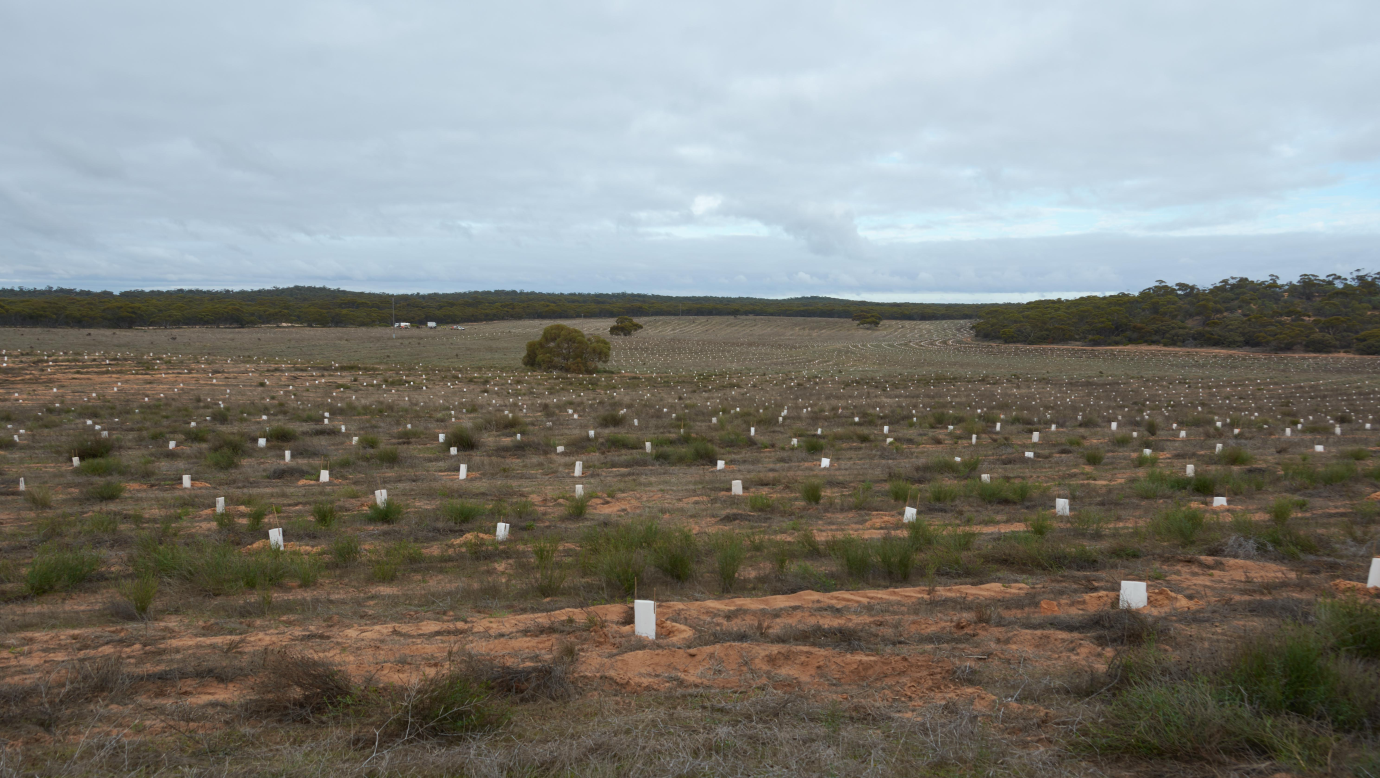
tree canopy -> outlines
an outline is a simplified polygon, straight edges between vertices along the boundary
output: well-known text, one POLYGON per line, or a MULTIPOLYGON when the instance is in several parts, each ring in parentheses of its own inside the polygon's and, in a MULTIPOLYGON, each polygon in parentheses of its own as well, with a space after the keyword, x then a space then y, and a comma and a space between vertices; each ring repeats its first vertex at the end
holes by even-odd
POLYGON ((630 293, 566 294, 502 290, 394 295, 300 286, 257 290, 190 290, 99 292, 59 288, 0 288, 0 326, 89 327, 130 328, 134 327, 295 325, 316 326, 390 326, 396 304, 397 321, 452 323, 526 319, 561 319, 615 317, 748 315, 847 318, 862 307, 885 312, 887 319, 913 320, 974 319, 982 306, 953 304, 898 303, 872 303, 824 297, 774 299, 691 296, 680 297, 630 293))
POLYGON ((1012 343, 1038 344, 1080 342, 1089 345, 1153 344, 1168 346, 1246 347, 1282 351, 1297 349, 1321 354, 1346 349, 1365 354, 1380 354, 1380 273, 1367 275, 1357 270, 1351 277, 1303 275, 1294 283, 1282 282, 1274 275, 1263 281, 1232 277, 1206 288, 1181 283, 1171 286, 1163 281, 1138 293, 1038 301, 1016 306, 985 309, 975 327, 977 336, 1012 343))
POLYGON ((522 360, 523 365, 540 370, 575 373, 596 373, 597 363, 609 361, 611 353, 611 344, 600 336, 587 336, 578 329, 559 324, 551 324, 544 329, 540 338, 526 343, 526 352, 522 360))
POLYGON ((859 327, 868 327, 875 328, 879 327, 882 322, 882 318, 880 314, 873 310, 864 309, 853 313, 852 318, 859 327))
POLYGON ((630 316, 618 316, 614 325, 610 327, 609 333, 613 335, 627 337, 642 329, 643 325, 635 321, 630 316))

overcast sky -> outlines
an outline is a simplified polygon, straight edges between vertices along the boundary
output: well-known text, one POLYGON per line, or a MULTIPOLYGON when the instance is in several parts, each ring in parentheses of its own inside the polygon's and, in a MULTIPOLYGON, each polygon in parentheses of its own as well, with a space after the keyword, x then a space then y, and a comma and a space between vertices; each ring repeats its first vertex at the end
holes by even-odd
POLYGON ((1380 269, 1380 2, 1355 2, 952 2, 494 2, 87 2, 0 0, 0 284, 113 289, 314 284, 362 290, 443 291, 490 288, 780 296, 819 294, 877 299, 992 300, 1140 289, 1157 279, 1209 284, 1221 278, 1380 269))

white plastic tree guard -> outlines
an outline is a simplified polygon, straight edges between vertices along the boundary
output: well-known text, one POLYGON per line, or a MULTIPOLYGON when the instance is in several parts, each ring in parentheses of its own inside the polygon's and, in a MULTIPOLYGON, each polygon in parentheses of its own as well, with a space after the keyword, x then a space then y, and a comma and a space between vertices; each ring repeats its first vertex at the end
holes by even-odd
POLYGON ((1024 452, 1025 458, 1030 459, 1034 459, 1036 454, 1032 451, 1024 452))
POLYGON ((182 477, 182 484, 183 488, 191 488, 192 484, 190 475, 184 474, 182 477))
POLYGON ((225 513, 225 497, 216 497, 215 512, 217 514, 221 514, 225 513))
POLYGON ((374 495, 376 504, 381 507, 386 506, 388 498, 387 490, 383 489, 375 490, 374 495))
POLYGON ((1187 431, 1185 430, 1180 430, 1179 432, 1179 436, 1177 436, 1181 439, 1186 439, 1187 435, 1187 431))
POLYGON ((583 465, 582 461, 576 461, 574 469, 574 477, 578 477, 582 476, 583 470, 583 465))
POLYGON ((284 450, 284 462, 291 462, 291 450, 284 450))
POLYGON ((1372 559, 1367 582, 1367 588, 1380 588, 1380 557, 1372 559))
POLYGON ((1111 431, 1116 431, 1118 426, 1118 422, 1111 422, 1110 427, 1111 431))
POLYGON ((450 447, 449 452, 450 456, 458 456, 458 447, 450 447))
POLYGON ((438 442, 443 444, 446 440, 446 433, 438 433, 438 442))
POLYGON ((560 454, 564 452, 564 447, 560 445, 559 444, 556 448, 556 454, 560 454))
POLYGON ((656 640, 656 625, 655 602, 650 600, 634 600, 634 615, 635 619, 634 630, 635 636, 644 637, 651 640, 656 640))
POLYGON ((589 429, 588 434, 589 439, 593 440, 595 436, 595 432, 594 430, 590 430, 589 429))
POLYGON ((751 436, 755 436, 755 426, 751 427, 750 426, 750 431, 749 435, 751 436))
POLYGON ((1212 507, 1227 507, 1227 497, 1223 496, 1215 496, 1213 499, 1212 507))
POLYGON ((168 448, 171 450, 176 448, 176 441, 174 440, 170 440, 169 443, 168 448))
POLYGON ((1032 433, 1032 443, 1039 443, 1040 432, 1036 431, 1032 433))
POLYGON ((461 464, 459 468, 458 475, 458 480, 466 480, 468 473, 468 468, 467 464, 461 464))
POLYGON ((1070 516, 1070 504, 1068 499, 1064 498, 1056 498, 1055 503, 1055 510, 1056 516, 1070 516))
POLYGON ((1292 428, 1286 427, 1285 430, 1285 436, 1287 437, 1291 437, 1292 435, 1292 428))
POLYGON ((583 485, 577 484, 574 489, 574 493, 576 498, 580 498, 584 496, 583 485))
POLYGON ((1121 581, 1119 604, 1120 609, 1139 609, 1148 606, 1148 597, 1147 586, 1146 582, 1130 581, 1121 581))
POLYGON ((995 431, 999 433, 1000 431, 1001 433, 1001 422, 997 422, 995 426, 995 431))
POLYGON ((981 474, 980 478, 982 483, 991 483, 991 478, 990 474, 981 474))
POLYGON ((283 532, 282 528, 273 528, 268 530, 270 548, 274 550, 283 550, 284 546, 283 536, 283 532))
POLYGON ((645 448, 645 452, 649 454, 652 453, 652 444, 649 440, 644 443, 645 448))
POLYGON ((1191 477, 1195 476, 1195 465, 1189 463, 1186 467, 1185 472, 1186 476, 1191 477))
POLYGON ((1315 453, 1325 453, 1325 445, 1315 445, 1314 448, 1315 453))
POLYGON ((1152 455, 1152 449, 1146 448, 1142 450, 1142 455, 1147 457, 1152 455))
POLYGON ((263 449, 261 448, 266 448, 266 444, 267 442, 266 438, 258 438, 257 443, 257 447, 263 449))
POLYGON ((888 434, 889 432, 889 425, 884 425, 883 430, 883 434, 888 434))
POLYGON ((26 490, 25 480, 22 476, 19 480, 19 491, 22 492, 26 490))
POLYGON ((505 541, 508 537, 510 526, 508 523, 499 522, 496 524, 495 541, 505 541))
POLYGON ((917 517, 917 509, 914 507, 908 507, 904 508, 903 523, 910 523, 916 521, 917 517))
POLYGON ((976 445, 978 436, 976 434, 972 434, 971 437, 971 445, 976 445))
POLYGON ((1223 448, 1223 444, 1221 443, 1217 443, 1215 447, 1215 453, 1221 454, 1220 453, 1222 452, 1223 448))
POLYGON ((721 471, 725 469, 726 464, 724 460, 717 460, 716 470, 721 471))
POLYGON ((80 466, 80 458, 75 456, 71 457, 72 467, 76 468, 80 466))
POLYGON ((743 494, 742 480, 733 480, 731 483, 731 495, 740 496, 743 494))
POLYGON ((324 483, 329 482, 330 478, 329 471, 330 470, 322 469, 319 475, 319 482, 324 483))
POLYGON ((830 467, 830 458, 821 458, 821 468, 826 469, 830 467))

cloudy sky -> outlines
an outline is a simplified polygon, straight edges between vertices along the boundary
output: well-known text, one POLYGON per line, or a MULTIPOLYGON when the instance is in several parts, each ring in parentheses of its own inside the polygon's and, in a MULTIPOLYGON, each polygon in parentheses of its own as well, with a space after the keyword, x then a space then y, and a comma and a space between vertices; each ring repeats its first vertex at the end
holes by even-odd
POLYGON ((364 290, 516 289, 784 296, 823 294, 881 299, 992 300, 1140 289, 1157 279, 1210 283, 1225 277, 1380 270, 1380 4, 1373 2, 996 2, 743 2, 258 2, 0 0, 0 284, 89 288, 256 287, 304 283, 364 290))

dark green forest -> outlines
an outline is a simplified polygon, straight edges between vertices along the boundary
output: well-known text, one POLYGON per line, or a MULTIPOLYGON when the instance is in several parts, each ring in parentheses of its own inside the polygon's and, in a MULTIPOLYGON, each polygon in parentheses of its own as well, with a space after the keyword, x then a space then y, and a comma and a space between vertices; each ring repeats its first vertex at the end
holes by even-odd
POLYGON ((926 320, 975 318, 981 306, 952 304, 874 303, 819 297, 784 299, 661 296, 644 294, 564 294, 517 291, 493 291, 391 295, 299 286, 247 291, 194 290, 98 292, 69 289, 0 289, 0 326, 135 328, 139 327, 212 326, 237 327, 286 323, 319 327, 390 326, 396 300, 396 321, 448 324, 500 320, 632 316, 710 316, 745 315, 847 318, 864 309, 878 312, 885 319, 926 320))
POLYGON ((1232 277, 1206 288, 1180 283, 1171 286, 1162 280, 1139 293, 1037 301, 1019 305, 984 308, 975 329, 979 337, 1011 343, 1039 344, 1078 343, 1089 345, 1148 344, 1170 346, 1248 348, 1276 351, 1300 350, 1321 353, 1349 350, 1362 354, 1380 354, 1380 273, 1368 274, 1357 271, 1350 276, 1302 274, 1295 282, 1282 282, 1274 275, 1263 281, 1232 277))

